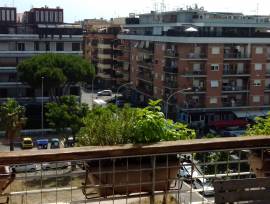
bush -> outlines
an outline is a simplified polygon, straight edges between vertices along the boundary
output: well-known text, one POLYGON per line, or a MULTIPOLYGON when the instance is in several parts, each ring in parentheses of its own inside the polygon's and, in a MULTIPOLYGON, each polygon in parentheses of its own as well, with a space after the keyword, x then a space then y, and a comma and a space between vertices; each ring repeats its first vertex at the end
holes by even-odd
POLYGON ((126 106, 121 109, 113 105, 111 105, 105 108, 99 107, 92 109, 83 120, 85 127, 82 128, 77 136, 79 145, 86 146, 92 145, 97 146, 123 144, 130 143, 137 144, 135 143, 146 144, 164 141, 169 141, 183 139, 193 139, 195 136, 195 131, 190 129, 185 125, 180 123, 175 123, 170 120, 166 120, 163 113, 158 105, 160 101, 150 101, 149 106, 145 108, 133 108, 126 106))

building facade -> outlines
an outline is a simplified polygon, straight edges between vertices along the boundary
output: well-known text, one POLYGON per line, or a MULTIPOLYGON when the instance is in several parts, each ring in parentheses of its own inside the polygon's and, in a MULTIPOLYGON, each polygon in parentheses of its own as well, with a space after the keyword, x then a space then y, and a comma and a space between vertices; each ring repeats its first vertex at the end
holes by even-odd
MULTIPOLYGON (((26 111, 31 111, 37 109, 35 112, 40 114, 41 94, 41 90, 37 89, 33 89, 27 85, 20 82, 16 69, 17 64, 23 60, 39 54, 50 53, 56 53, 77 55, 82 56, 82 25, 69 24, 63 23, 63 9, 58 8, 54 9, 45 7, 43 8, 34 8, 27 12, 25 12, 19 23, 17 20, 16 8, 2 7, 0 9, 0 102, 4 102, 9 98, 14 98, 22 104, 32 107, 26 111)), ((78 88, 74 87, 70 91, 69 93, 79 95, 78 88)), ((45 103, 48 99, 48 94, 44 92, 44 99, 45 103)))
POLYGON ((139 22, 125 25, 129 32, 125 34, 118 35, 118 39, 129 41, 131 45, 131 58, 130 77, 136 90, 133 97, 142 104, 147 102, 149 98, 162 99, 166 101, 170 95, 178 91, 181 92, 174 95, 169 102, 169 115, 173 116, 178 120, 186 122, 194 126, 205 126, 213 121, 265 115, 270 107, 270 16, 249 16, 238 13, 224 13, 208 12, 201 8, 197 8, 161 13, 153 12, 139 16, 139 22), (188 91, 181 91, 190 87, 188 91))
MULTIPOLYGON (((84 41, 84 56, 90 63, 94 64, 96 69, 96 73, 95 84, 98 89, 110 89, 118 87, 120 85, 129 81, 129 45, 123 41, 117 39, 117 34, 119 34, 121 30, 120 25, 109 24, 107 25, 102 24, 103 26, 96 29, 90 26, 92 30, 85 30, 84 41)), ((89 22, 87 26, 89 27, 89 22)), ((98 26, 95 24, 96 28, 98 26)))

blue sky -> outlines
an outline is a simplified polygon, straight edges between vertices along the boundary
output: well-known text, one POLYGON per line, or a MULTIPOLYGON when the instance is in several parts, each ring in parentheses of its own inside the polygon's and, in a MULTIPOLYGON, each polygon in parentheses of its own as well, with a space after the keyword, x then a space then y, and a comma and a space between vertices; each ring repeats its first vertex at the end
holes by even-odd
MULTIPOLYGON (((160 5, 163 0, 0 0, 0 6, 12 6, 14 1, 14 4, 17 8, 18 12, 22 12, 28 10, 32 7, 40 7, 46 5, 50 7, 54 7, 59 6, 65 9, 65 15, 64 17, 66 22, 70 22, 87 18, 99 18, 101 17, 109 19, 111 17, 128 16, 128 14, 133 12, 138 13, 144 13, 154 9, 155 2, 160 5)), ((270 14, 270 0, 259 0, 255 1, 251 0, 186 0, 164 0, 165 5, 167 10, 171 10, 173 8, 184 8, 188 5, 194 5, 196 2, 200 7, 204 6, 205 9, 209 11, 241 12, 248 14, 254 14, 254 15, 258 12, 259 14, 268 15, 270 14), (258 9, 256 8, 258 3, 258 9)))

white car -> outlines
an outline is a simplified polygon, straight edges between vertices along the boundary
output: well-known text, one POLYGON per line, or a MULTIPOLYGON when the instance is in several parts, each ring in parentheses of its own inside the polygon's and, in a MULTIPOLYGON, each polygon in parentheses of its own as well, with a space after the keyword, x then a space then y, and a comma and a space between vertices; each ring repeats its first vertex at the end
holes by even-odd
POLYGON ((11 168, 14 172, 18 173, 25 172, 34 172, 38 170, 39 170, 38 165, 36 164, 29 164, 25 165, 15 165, 11 166, 11 168))
MULTIPOLYGON (((179 176, 184 177, 186 179, 188 179, 195 178, 199 176, 199 172, 196 170, 196 166, 193 170, 193 173, 192 170, 192 163, 185 162, 184 161, 181 165, 179 172, 179 176)), ((195 165, 194 163, 193 165, 195 165)))
POLYGON ((211 182, 204 178, 196 178, 193 182, 193 184, 194 188, 199 189, 201 190, 199 191, 202 195, 206 196, 210 196, 214 195, 214 188, 211 182))
POLYGON ((44 170, 58 169, 62 169, 67 168, 72 165, 71 164, 70 162, 55 162, 53 163, 42 163, 41 169, 42 168, 44 170))
POLYGON ((100 96, 112 96, 112 90, 104 90, 97 92, 97 95, 100 96))

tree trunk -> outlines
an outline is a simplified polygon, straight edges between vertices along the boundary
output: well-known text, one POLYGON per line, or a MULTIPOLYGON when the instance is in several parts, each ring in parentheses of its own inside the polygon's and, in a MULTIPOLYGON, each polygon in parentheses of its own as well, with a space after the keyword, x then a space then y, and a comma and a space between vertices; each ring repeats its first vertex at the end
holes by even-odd
POLYGON ((14 151, 14 137, 16 133, 16 131, 12 130, 7 130, 8 134, 9 143, 10 147, 10 151, 14 151))

